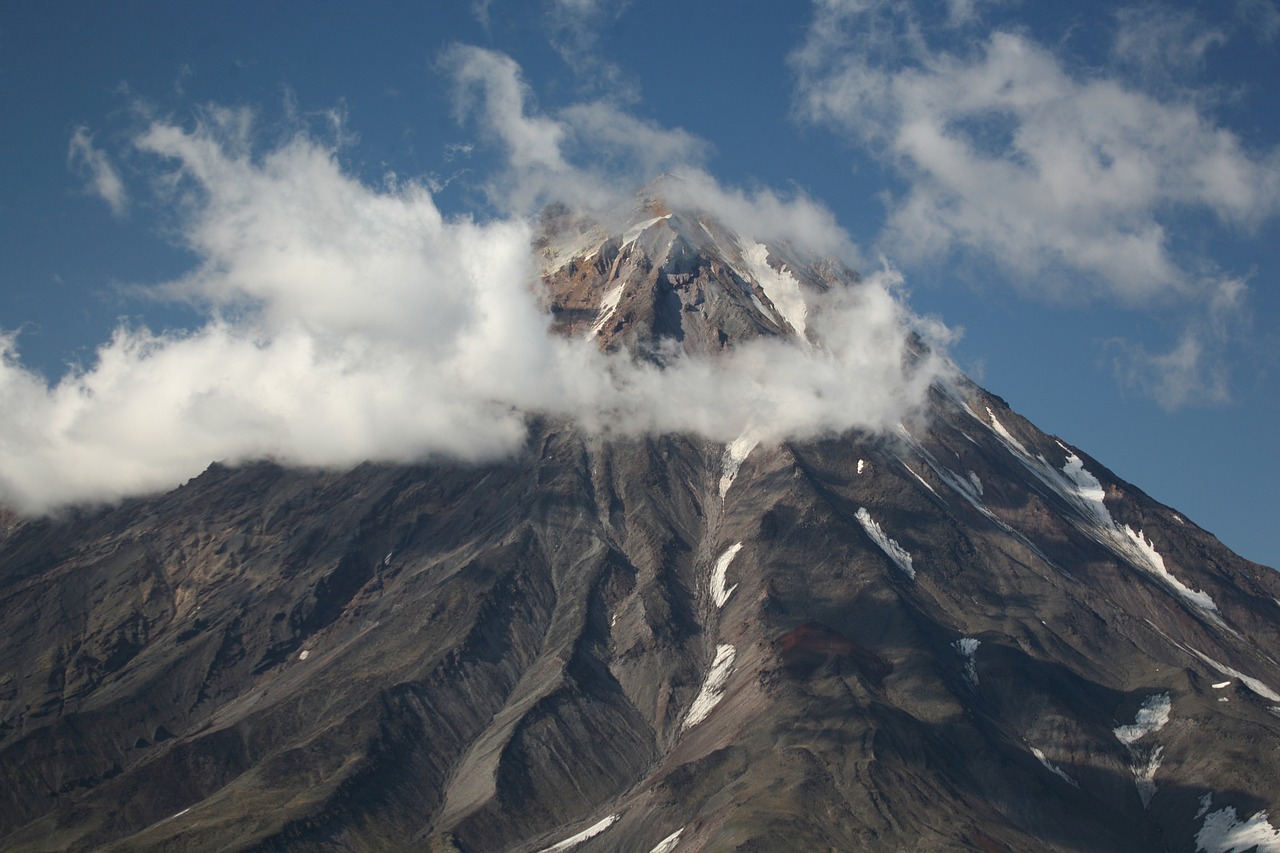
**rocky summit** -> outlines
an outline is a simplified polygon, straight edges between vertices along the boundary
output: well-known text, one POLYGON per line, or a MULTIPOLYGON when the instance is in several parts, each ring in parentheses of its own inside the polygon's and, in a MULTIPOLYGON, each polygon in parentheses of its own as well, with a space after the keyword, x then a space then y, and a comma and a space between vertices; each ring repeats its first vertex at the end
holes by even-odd
MULTIPOLYGON (((745 435, 726 443, 686 434, 614 435, 548 416, 531 418, 523 452, 491 464, 363 465, 344 472, 217 464, 172 493, 36 518, 0 516, 0 846, 7 850, 512 851, 1210 851, 1280 851, 1280 574, 1238 557, 1190 520, 1122 480, 1084 451, 1039 429, 958 373, 929 387, 927 409, 888 434, 848 433, 793 442, 745 435)), ((860 284, 844 264, 742 238, 706 215, 649 203, 619 229, 552 210, 537 243, 551 328, 658 365, 686 355, 710 359, 748 339, 773 336, 820 347, 809 324, 816 295, 860 284)))

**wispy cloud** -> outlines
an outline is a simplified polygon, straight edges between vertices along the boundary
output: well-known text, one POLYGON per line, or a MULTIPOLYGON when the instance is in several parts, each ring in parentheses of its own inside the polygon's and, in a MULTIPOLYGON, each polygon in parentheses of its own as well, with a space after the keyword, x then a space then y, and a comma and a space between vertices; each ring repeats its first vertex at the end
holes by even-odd
POLYGON ((1220 279, 1204 310, 1185 320, 1176 344, 1163 352, 1152 352, 1144 345, 1121 339, 1106 341, 1115 375, 1122 386, 1146 394, 1167 410, 1174 410, 1187 405, 1226 402, 1232 397, 1228 352, 1235 338, 1248 326, 1246 306, 1247 291, 1243 279, 1220 279))
POLYGON ((1189 9, 1176 9, 1154 4, 1119 8, 1116 13, 1117 28, 1112 47, 1112 57, 1121 64, 1134 69, 1145 84, 1158 87, 1167 80, 1177 80, 1201 68, 1209 51, 1224 46, 1229 40, 1229 34, 1221 28, 1205 24, 1189 9))
POLYGON ((1236 18, 1241 22, 1259 39, 1264 42, 1272 42, 1280 33, 1280 9, 1273 0, 1237 0, 1235 7, 1236 18))
MULTIPOLYGON (((1084 71, 1020 30, 984 29, 972 14, 966 20, 966 39, 953 39, 905 2, 818 2, 809 38, 791 58, 797 74, 797 112, 803 119, 832 127, 889 164, 905 180, 906 190, 892 200, 883 240, 891 254, 907 266, 953 258, 979 258, 1026 292, 1075 300, 1105 297, 1131 307, 1210 304, 1232 276, 1203 273, 1213 262, 1180 248, 1180 229, 1188 217, 1209 217, 1230 232, 1254 229, 1280 211, 1280 150, 1253 150, 1201 108, 1194 92, 1168 97, 1141 88, 1131 76, 1084 71)), ((1147 78, 1193 65, 1227 37, 1187 16, 1144 6, 1121 13, 1114 53, 1147 78)), ((1189 346, 1179 350, 1183 360, 1200 355, 1189 346)))
POLYGON ((505 152, 506 170, 490 177, 490 194, 494 202, 510 212, 528 215, 552 199, 583 207, 604 208, 658 172, 700 167, 709 149, 708 143, 682 130, 665 128, 634 116, 612 102, 594 101, 572 104, 552 116, 539 111, 519 66, 507 55, 473 46, 456 45, 443 54, 440 65, 455 83, 459 118, 473 123, 487 140, 498 145, 505 152))
POLYGON ((568 66, 573 69, 583 88, 589 91, 607 91, 613 101, 632 103, 638 96, 638 87, 635 82, 626 78, 619 67, 602 56, 599 49, 601 30, 620 17, 630 4, 630 0, 547 0, 546 18, 550 43, 568 66))
POLYGON ((106 153, 94 146, 92 136, 86 127, 80 125, 73 132, 68 149, 68 167, 86 181, 86 189, 106 202, 115 217, 124 217, 128 207, 128 196, 123 182, 106 153))
MULTIPOLYGON (((95 363, 51 385, 21 365, 14 335, 0 338, 0 497, 28 510, 172 487, 215 461, 270 457, 289 464, 343 466, 364 460, 491 459, 520 449, 530 414, 551 414, 603 433, 694 432, 722 442, 750 428, 762 438, 887 429, 923 405, 929 384, 946 368, 936 357, 919 362, 908 354, 911 317, 896 296, 897 276, 887 268, 828 296, 811 314, 821 348, 780 340, 755 340, 717 358, 673 357, 665 367, 600 352, 591 341, 552 336, 539 305, 530 212, 513 209, 486 220, 443 216, 425 185, 404 180, 369 186, 342 169, 333 138, 302 133, 264 150, 250 111, 208 108, 192 126, 156 120, 134 139, 132 158, 151 186, 168 187, 184 244, 200 261, 185 275, 157 287, 157 293, 191 302, 207 319, 185 334, 123 326, 97 350, 95 363)), ((617 202, 621 176, 651 166, 655 145, 662 163, 702 149, 693 138, 588 104, 549 118, 532 105, 514 62, 498 54, 458 47, 449 60, 473 117, 504 152, 504 180, 549 200, 617 202), (595 147, 614 153, 612 172, 584 152, 595 147), (615 119, 639 137, 617 139, 615 119)), ((725 188, 694 167, 677 183, 682 202, 731 217, 728 223, 756 240, 790 236, 801 248, 848 249, 831 214, 809 199, 725 188)))

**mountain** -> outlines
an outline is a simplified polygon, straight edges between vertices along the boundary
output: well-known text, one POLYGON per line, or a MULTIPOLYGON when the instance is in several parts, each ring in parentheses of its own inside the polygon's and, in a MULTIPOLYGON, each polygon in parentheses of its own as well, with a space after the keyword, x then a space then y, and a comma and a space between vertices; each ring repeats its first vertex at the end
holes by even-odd
MULTIPOLYGON (((171 493, 39 518, 0 516, 0 844, 7 850, 221 850, 688 851, 847 850, 1280 851, 1273 819, 1280 797, 1280 574, 1234 555, 1210 534, 958 374, 932 383, 926 409, 890 434, 848 433, 798 441, 610 434, 549 416, 532 417, 523 451, 490 464, 362 465, 347 471, 296 470, 265 462, 209 470, 171 493)), ((860 288, 859 276, 840 263, 744 238, 706 215, 651 202, 619 229, 553 209, 536 244, 553 329, 660 366, 687 356, 713 359, 755 338, 824 346, 811 327, 824 294, 860 288)), ((914 337, 907 358, 926 359, 928 345, 914 337)))

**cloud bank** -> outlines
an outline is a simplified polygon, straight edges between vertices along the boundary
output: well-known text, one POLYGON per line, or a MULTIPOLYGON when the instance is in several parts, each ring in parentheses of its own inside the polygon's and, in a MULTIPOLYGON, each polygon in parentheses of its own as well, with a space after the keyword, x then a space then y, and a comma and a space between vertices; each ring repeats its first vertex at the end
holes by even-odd
POLYGON ((192 126, 154 120, 133 138, 131 156, 178 218, 180 240, 199 261, 185 276, 155 286, 156 295, 197 305, 207 319, 196 328, 173 333, 123 326, 98 349, 95 364, 50 384, 21 365, 15 335, 0 336, 0 499, 27 511, 165 489, 201 472, 211 462, 269 458, 297 466, 348 466, 365 460, 494 459, 522 448, 530 414, 567 418, 602 434, 693 432, 726 442, 748 431, 764 439, 890 427, 919 408, 944 365, 938 356, 914 362, 907 350, 911 318, 895 293, 899 279, 887 269, 829 297, 812 316, 822 347, 775 339, 750 342, 717 359, 676 358, 665 368, 599 352, 591 341, 552 336, 538 304, 532 212, 549 199, 604 210, 631 199, 618 188, 659 164, 682 170, 672 203, 705 209, 753 240, 788 239, 805 249, 848 257, 853 248, 830 214, 810 200, 721 187, 697 166, 704 145, 687 134, 652 126, 598 103, 580 104, 549 117, 532 108, 517 66, 501 54, 459 46, 444 59, 459 88, 463 113, 506 152, 493 186, 516 191, 508 208, 488 219, 443 216, 427 186, 409 181, 374 187, 343 171, 335 144, 304 132, 262 151, 248 111, 207 107, 192 126))

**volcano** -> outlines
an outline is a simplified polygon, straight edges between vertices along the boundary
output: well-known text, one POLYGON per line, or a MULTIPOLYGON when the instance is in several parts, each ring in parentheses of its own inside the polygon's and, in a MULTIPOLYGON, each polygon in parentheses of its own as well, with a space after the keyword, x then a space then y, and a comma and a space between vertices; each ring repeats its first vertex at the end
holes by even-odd
MULTIPOLYGON (((342 472, 219 463, 171 493, 33 518, 0 516, 0 845, 9 850, 512 851, 1211 851, 1280 851, 1271 814, 1280 803, 1280 574, 1238 557, 1208 533, 1064 440, 1045 433, 954 370, 929 386, 926 406, 891 430, 790 439, 749 430, 730 442, 684 433, 631 436, 534 414, 521 452, 489 463, 364 464, 342 472)), ((860 276, 840 262, 746 237, 703 213, 649 200, 620 228, 552 209, 535 244, 550 329, 655 366, 719 357, 758 338, 821 351, 820 314, 831 294, 859 294, 860 276)), ((933 357, 927 342, 911 335, 902 354, 909 363, 933 357)))

